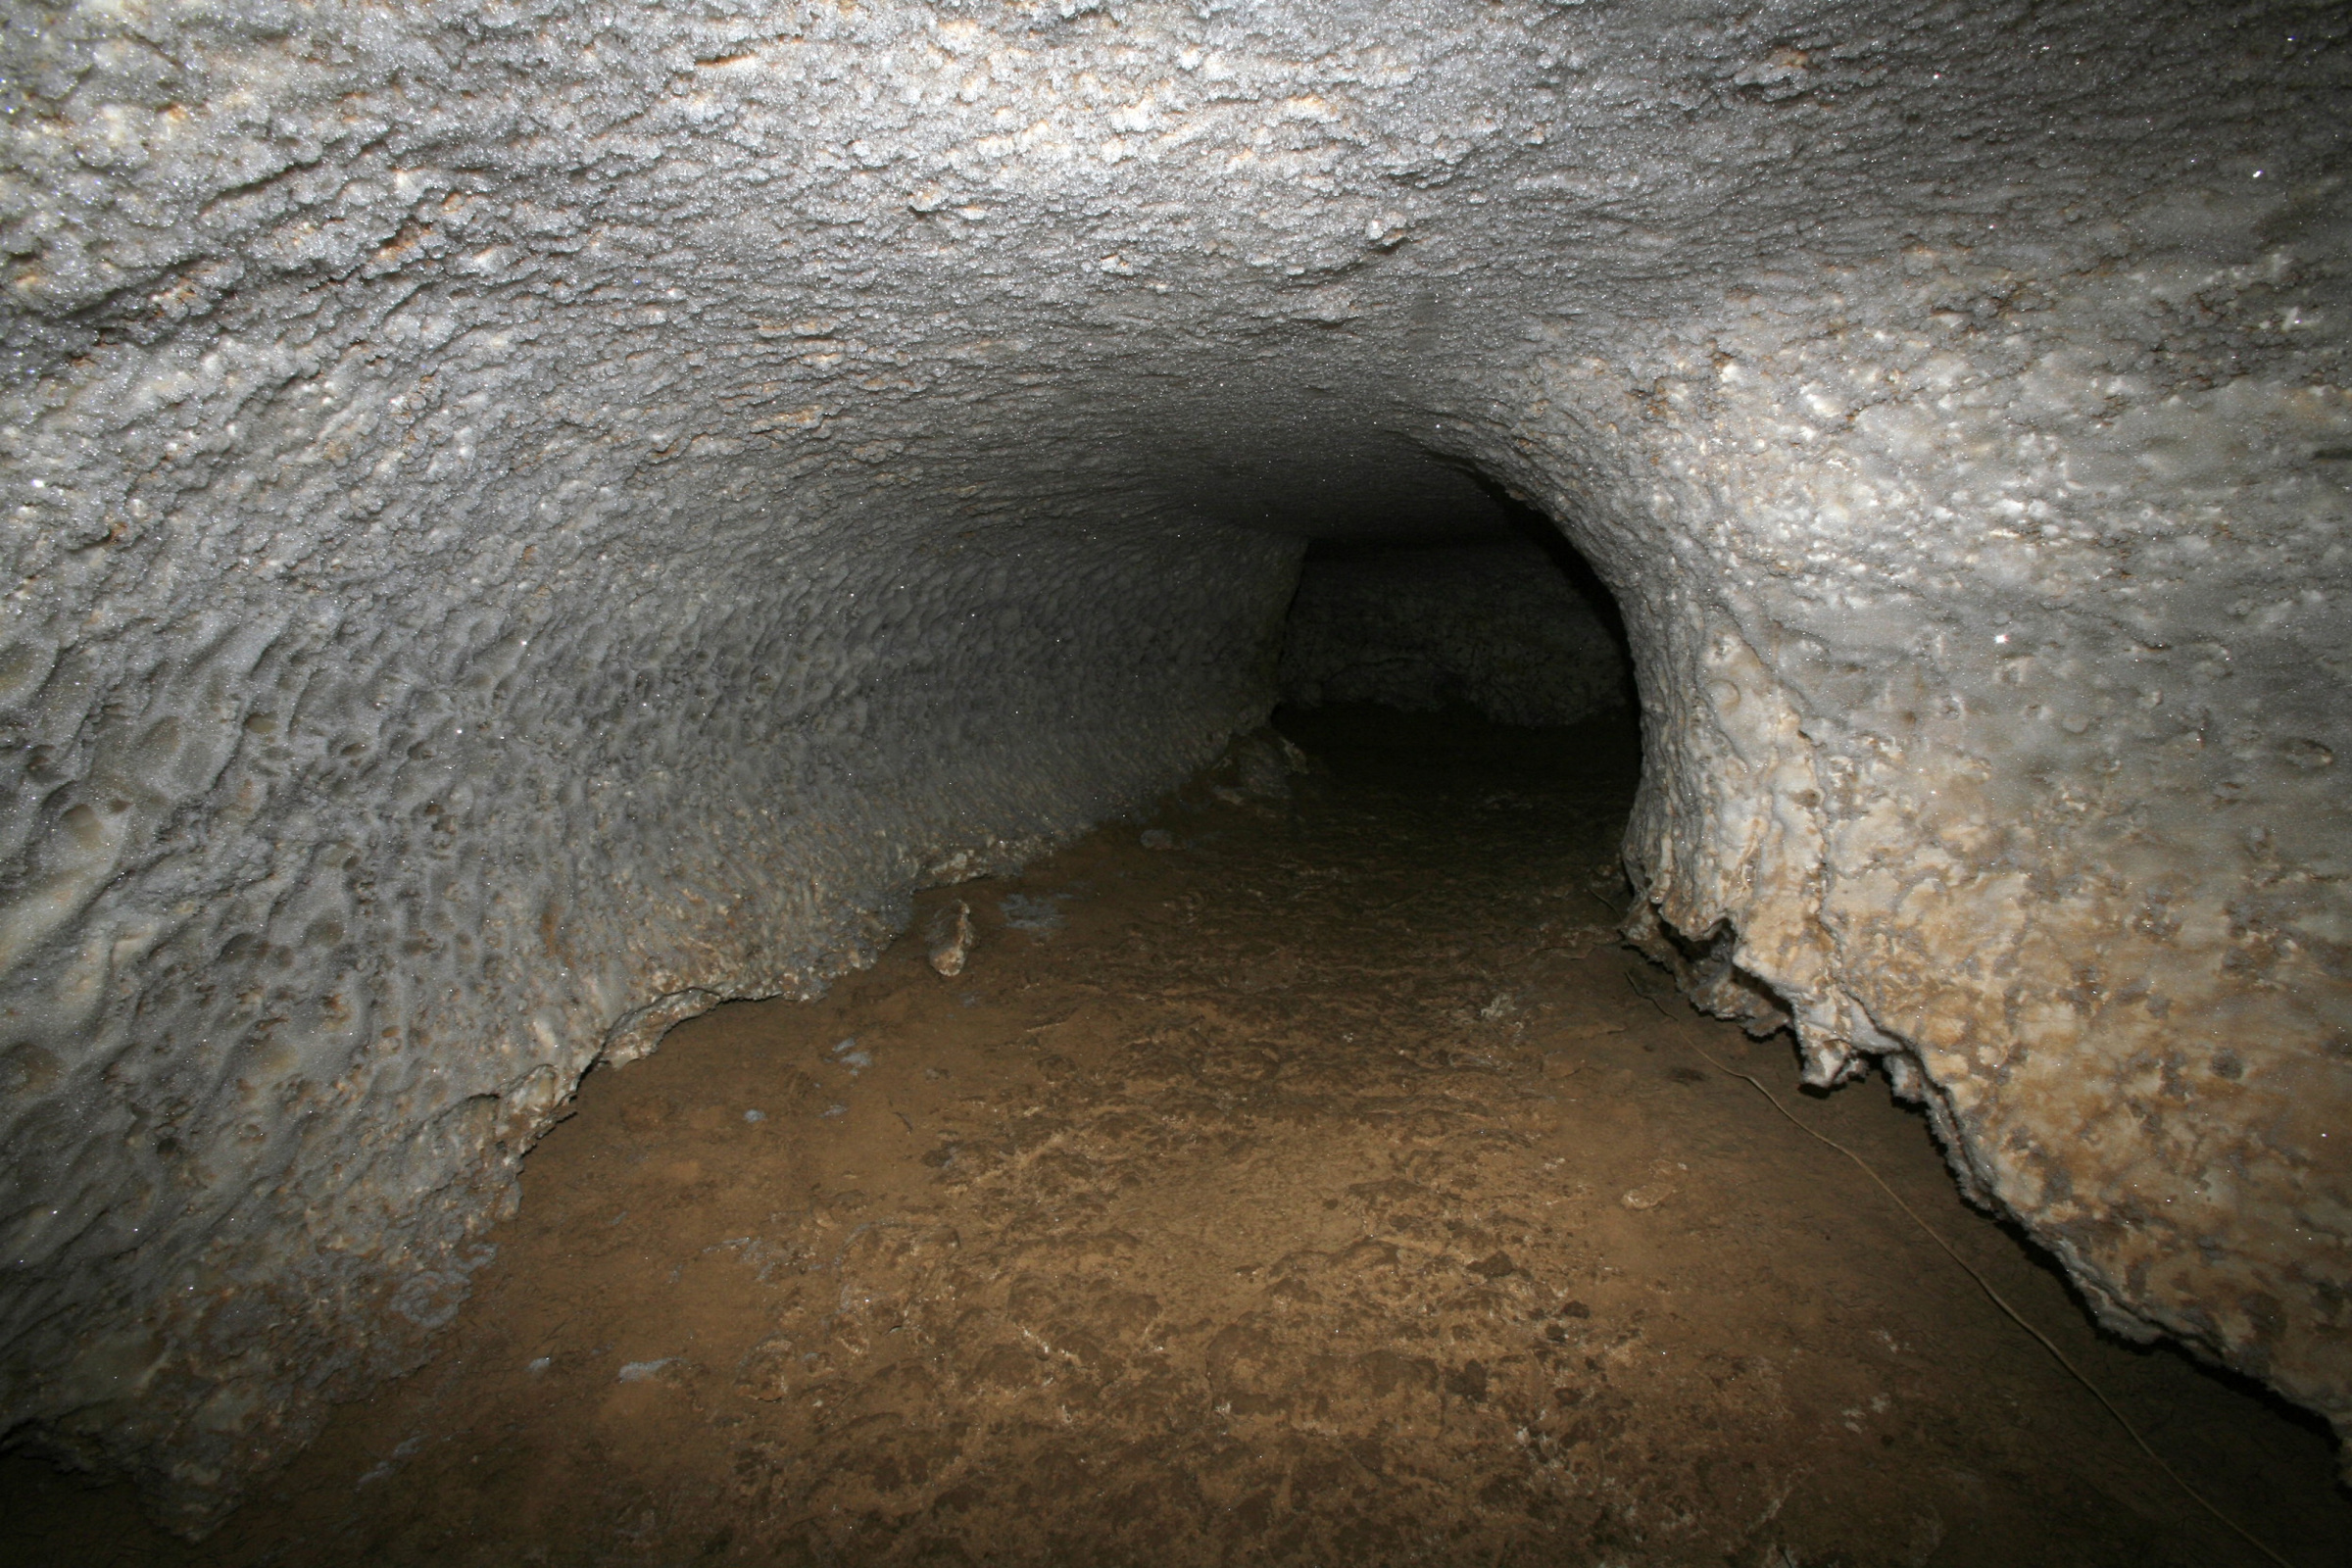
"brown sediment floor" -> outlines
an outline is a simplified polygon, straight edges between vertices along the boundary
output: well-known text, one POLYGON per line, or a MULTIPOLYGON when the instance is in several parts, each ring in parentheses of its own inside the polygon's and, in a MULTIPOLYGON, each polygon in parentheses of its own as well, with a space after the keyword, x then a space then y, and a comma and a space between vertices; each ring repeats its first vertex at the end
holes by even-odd
POLYGON ((817 1004, 735 1004, 677 1029, 655 1057, 590 1078, 567 1120, 527 1160, 524 1204, 434 1362, 339 1416, 313 1449, 200 1548, 154 1536, 108 1491, 11 1463, 0 1542, 19 1561, 179 1564, 2230 1564, 2261 1561, 2172 1489, 2088 1396, 1858 1173, 1691 1049, 1785 1087, 1794 1113, 1863 1155, 2132 1416, 2171 1462, 2299 1564, 2342 1562, 2352 1521, 2320 1428, 2174 1355, 2101 1341, 2046 1266, 1956 1197, 1921 1122, 1869 1084, 1823 1099, 1794 1093, 1791 1051, 1637 995, 1662 978, 1615 943, 1604 880, 1637 773, 1632 736, 1338 711, 1285 719, 1325 767, 1288 808, 1179 801, 1155 821, 1170 849, 1112 826, 1016 877, 929 893, 973 904, 982 942, 962 976, 935 976, 912 935, 817 1004))

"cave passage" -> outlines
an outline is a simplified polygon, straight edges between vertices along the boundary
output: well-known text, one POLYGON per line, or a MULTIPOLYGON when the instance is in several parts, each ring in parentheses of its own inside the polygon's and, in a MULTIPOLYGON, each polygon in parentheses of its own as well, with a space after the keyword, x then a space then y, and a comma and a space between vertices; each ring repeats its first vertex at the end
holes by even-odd
MULTIPOLYGON (((1454 554, 1319 553, 1300 589, 1285 683, 1389 688, 1416 710, 1350 701, 1277 710, 1306 771, 1263 732, 1145 818, 1107 825, 1022 871, 925 891, 911 931, 820 1001, 732 1004, 678 1027, 649 1059, 597 1073, 524 1165, 523 1205, 425 1367, 334 1414, 323 1437, 199 1546, 152 1534, 118 1497, 14 1461, 7 1542, 19 1560, 212 1564, 1522 1563, 1654 1562, 2210 1565, 2255 1560, 2157 1478, 2090 1399, 1850 1168, 1691 1051, 1785 1080, 1789 1045, 1647 1004, 1665 977, 1621 946, 1618 846, 1641 761, 1628 709, 1544 727, 1494 722, 1476 705, 1534 701, 1542 682, 1495 672, 1436 619, 1414 659, 1318 664, 1300 630, 1396 612, 1398 586, 1494 570, 1491 542, 1454 554), (979 941, 952 979, 926 963, 926 922, 965 905, 979 941)), ((2352 1526, 2324 1427, 2165 1353, 2105 1341, 2030 1249, 1961 1202, 1919 1116, 1867 1090, 1794 1102, 1798 1115, 1864 1154, 2148 1430, 2168 1459, 2301 1561, 2321 1562, 2352 1526)))
MULTIPOLYGON (((2352 38, 2341 4, 2065 0, 1893 7, 1846 0, 685 3, 141 5, 51 0, 0 24, 0 1449, 119 1477, 205 1553, 489 1557, 533 1536, 579 1561, 1261 1558, 1682 1562, 2229 1557, 1855 1178, 1698 1067, 1627 983, 1622 928, 1700 1010, 1756 1027, 1776 1087, 1888 1084, 1937 1138, 1869 1092, 1807 1102, 2015 1271, 2048 1331, 2180 1345, 2352 1433, 2352 38), (1327 771, 1294 779, 1270 741, 1139 825, 1278 705, 1327 771), (922 966, 945 899, 971 902, 982 945, 954 984, 922 966), (1956 1208, 1953 1187, 2058 1261, 2075 1303, 1956 1208), (1577 589, 1556 521, 1623 611, 1577 589), (1628 878, 1616 910, 1584 884, 1603 858, 1628 878)), ((2232 1442, 2206 1386, 2085 1348, 2156 1435, 2283 1544, 2314 1542, 2298 1429, 2232 1442)))

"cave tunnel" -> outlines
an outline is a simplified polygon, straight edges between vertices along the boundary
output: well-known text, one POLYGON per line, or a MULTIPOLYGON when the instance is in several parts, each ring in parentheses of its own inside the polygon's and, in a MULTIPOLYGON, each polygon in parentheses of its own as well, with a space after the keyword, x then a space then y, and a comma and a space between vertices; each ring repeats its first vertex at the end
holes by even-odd
POLYGON ((0 635, 0 1551, 30 1562, 2336 1562, 2352 1525, 2335 1442, 2352 1429, 2352 909, 2346 908, 2352 28, 2340 5, 1497 0, 977 3, 123 6, 63 0, 2 17, 8 601, 0 635))

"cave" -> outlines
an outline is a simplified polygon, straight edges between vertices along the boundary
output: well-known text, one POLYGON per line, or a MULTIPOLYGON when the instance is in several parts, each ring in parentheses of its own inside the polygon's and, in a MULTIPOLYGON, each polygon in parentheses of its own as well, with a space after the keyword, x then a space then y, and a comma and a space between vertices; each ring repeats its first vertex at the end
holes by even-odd
MULTIPOLYGON (((1576 767, 1635 768, 1586 903, 1649 1027, 1723 1053, 1784 1102, 1931 1163, 1949 1224, 1984 1227, 2097 1355, 2162 1357, 2295 1437, 2352 1434, 2352 932, 2342 774, 2352 711, 2350 23, 2334 4, 1501 0, 790 4, 114 5, 59 0, 5 17, 6 625, 0 627, 0 1445, 135 1493, 155 1524, 199 1541, 447 1348, 597 1098, 651 1094, 760 1016, 787 1034, 915 967, 944 920, 979 918, 974 975, 1028 949, 999 895, 1115 845, 1133 878, 1176 875, 1193 812, 1227 813, 1238 843, 1321 831, 1305 799, 1382 776, 1381 725, 1534 800, 1576 767)), ((1554 1538, 1547 1561, 1683 1562, 1657 1509, 1554 1538)), ((1960 1518, 1842 1560, 1953 1562, 1960 1518)), ((1541 1010, 1482 1016, 1544 1082, 1541 1010)), ((1277 1529, 1288 1489, 1259 1517, 1267 1557, 1343 1551, 1277 1529)), ((1430 1385, 1444 1410, 1501 1407, 1459 1366, 1430 1385)), ((1737 1560, 1801 1560, 1758 1521, 1737 1560)), ((1646 1160, 1610 1190, 1663 1191, 1646 1160)))

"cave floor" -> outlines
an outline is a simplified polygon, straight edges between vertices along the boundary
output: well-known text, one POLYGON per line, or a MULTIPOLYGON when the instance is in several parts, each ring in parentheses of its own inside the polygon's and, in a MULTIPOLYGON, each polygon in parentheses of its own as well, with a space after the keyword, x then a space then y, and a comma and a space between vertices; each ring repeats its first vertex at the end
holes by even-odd
POLYGON ((1958 1199, 1922 1123, 1872 1082, 1825 1098, 1796 1093, 1790 1048, 1647 1000, 1664 977, 1617 945, 1610 862, 1639 766, 1630 733, 1510 731, 1467 720, 1334 710, 1283 719, 1322 764, 1287 809, 1181 796, 1153 823, 1175 846, 1147 849, 1134 822, 1102 830, 1019 875, 931 891, 919 906, 968 900, 982 931, 968 970, 942 980, 911 935, 816 1004, 736 1004, 678 1028, 654 1057, 589 1078, 575 1110, 526 1160, 523 1205, 431 1364, 336 1416, 322 1439, 199 1548, 154 1536, 111 1490, 12 1463, 6 1542, 27 1561, 214 1564, 1161 1563, 2211 1565, 2261 1561, 2169 1487, 2091 1399, 1855 1170, 1692 1049, 1784 1087, 1794 1114, 1859 1152, 2139 1422, 2170 1461, 2298 1563, 2339 1562, 2352 1523, 2323 1430, 2179 1356, 2101 1339, 2047 1266, 1958 1199))

